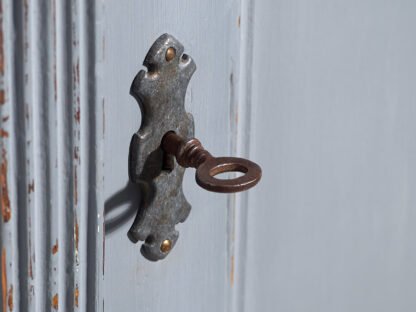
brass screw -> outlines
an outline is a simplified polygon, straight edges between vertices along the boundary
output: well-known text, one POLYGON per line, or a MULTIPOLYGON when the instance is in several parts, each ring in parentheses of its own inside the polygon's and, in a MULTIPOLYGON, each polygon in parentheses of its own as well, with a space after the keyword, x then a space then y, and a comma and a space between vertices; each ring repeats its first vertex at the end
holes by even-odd
POLYGON ((169 239, 165 239, 162 243, 160 248, 163 253, 166 253, 170 251, 172 247, 171 241, 169 239))
POLYGON ((172 47, 171 47, 167 49, 165 57, 168 62, 174 59, 174 58, 176 54, 176 50, 172 47))

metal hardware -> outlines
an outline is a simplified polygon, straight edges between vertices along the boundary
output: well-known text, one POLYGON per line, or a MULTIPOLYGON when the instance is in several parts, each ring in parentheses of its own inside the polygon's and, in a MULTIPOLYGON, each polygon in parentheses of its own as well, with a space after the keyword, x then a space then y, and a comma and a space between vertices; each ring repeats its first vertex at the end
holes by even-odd
POLYGON ((173 132, 169 132, 162 138, 162 148, 168 153, 176 156, 177 163, 184 167, 191 167, 196 168, 196 182, 205 189, 210 191, 224 193, 231 193, 246 190, 256 185, 261 177, 261 169, 257 164, 245 159, 233 157, 226 157, 216 158, 203 148, 199 140, 194 139, 185 140, 173 132), (217 179, 214 176, 220 173, 227 172, 237 172, 245 173, 243 176, 233 179, 227 179, 223 180, 217 179))
POLYGON ((227 157, 215 158, 203 148, 197 139, 183 139, 194 137, 194 124, 192 116, 184 110, 184 102, 187 86, 197 67, 191 57, 183 53, 185 48, 172 35, 164 34, 155 41, 146 56, 143 64, 148 71, 141 70, 135 77, 131 86, 130 93, 138 101, 142 114, 142 122, 140 128, 132 137, 129 154, 129 179, 139 185, 142 192, 141 201, 137 215, 128 235, 133 242, 144 241, 140 251, 147 259, 155 261, 165 258, 173 248, 180 234, 174 229, 177 223, 184 222, 190 212, 191 206, 184 197, 182 183, 185 167, 197 167, 196 180, 199 185, 207 190, 226 193, 245 190, 257 184, 261 177, 261 170, 259 166, 246 159, 227 157), (239 171, 245 173, 244 176, 229 180, 215 179, 216 174, 230 171, 239 171))

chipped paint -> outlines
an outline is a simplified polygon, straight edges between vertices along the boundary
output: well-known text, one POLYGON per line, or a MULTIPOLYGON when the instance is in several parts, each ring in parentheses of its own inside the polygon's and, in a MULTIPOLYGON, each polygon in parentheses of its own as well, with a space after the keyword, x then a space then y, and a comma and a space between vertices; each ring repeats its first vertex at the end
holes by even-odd
POLYGON ((79 288, 77 283, 75 291, 75 297, 74 301, 75 307, 78 307, 79 303, 79 299, 78 301, 79 295, 79 288))
POLYGON ((4 222, 8 222, 10 220, 11 216, 11 210, 9 196, 8 188, 7 175, 7 164, 6 151, 3 147, 2 152, 2 161, 0 165, 0 176, 1 198, 1 212, 3 219, 4 222))
POLYGON ((3 123, 4 122, 8 121, 9 117, 10 116, 6 116, 2 118, 3 123))
POLYGON ((232 255, 231 260, 231 265, 230 280, 230 285, 233 286, 234 282, 234 255, 232 255))
POLYGON ((77 249, 75 250, 76 256, 76 261, 79 262, 78 252, 79 242, 79 226, 77 217, 77 213, 75 211, 75 217, 74 234, 75 248, 77 249))
POLYGON ((56 239, 56 243, 52 248, 52 254, 56 254, 58 251, 58 239, 56 239))
POLYGON ((6 259, 6 253, 5 248, 2 248, 2 254, 1 258, 2 258, 1 262, 2 280, 2 289, 3 307, 3 311, 7 311, 7 286, 6 259))
POLYGON ((0 137, 9 137, 9 133, 5 130, 2 128, 0 128, 0 137))
POLYGON ((74 195, 75 205, 77 205, 78 201, 78 189, 77 172, 77 167, 75 164, 74 169, 74 195))
POLYGON ((77 162, 80 164, 81 161, 79 155, 79 147, 75 146, 74 149, 74 159, 79 161, 77 162))
POLYGON ((80 82, 80 76, 79 63, 80 63, 78 58, 76 66, 76 78, 79 85, 80 82))
POLYGON ((56 310, 58 310, 58 303, 59 297, 58 299, 58 294, 54 294, 56 295, 54 296, 51 303, 53 308, 56 310))
MULTIPOLYGON (((75 119, 79 124, 80 120, 80 108, 79 106, 74 116, 75 119)), ((79 96, 78 99, 79 101, 79 96)))
POLYGON ((8 302, 9 310, 12 311, 13 311, 13 292, 14 288, 13 285, 11 285, 9 290, 8 297, 8 302))
POLYGON ((5 94, 5 90, 1 89, 0 92, 0 105, 4 105, 6 103, 5 94))
POLYGON ((34 180, 32 180, 32 183, 28 184, 28 194, 31 194, 29 193, 34 192, 35 185, 34 184, 34 180))

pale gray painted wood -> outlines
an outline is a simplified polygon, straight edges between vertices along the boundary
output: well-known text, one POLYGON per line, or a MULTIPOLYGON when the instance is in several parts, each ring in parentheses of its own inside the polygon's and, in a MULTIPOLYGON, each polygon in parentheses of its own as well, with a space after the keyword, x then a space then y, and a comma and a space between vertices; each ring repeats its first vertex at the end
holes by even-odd
POLYGON ((412 1, 302 1, 255 1, 254 34, 251 158, 261 164, 264 170, 263 180, 249 195, 247 270, 245 294, 245 311, 414 311, 416 307, 414 292, 416 285, 416 161, 416 58, 416 3, 412 1))
POLYGON ((223 311, 232 308, 234 269, 233 215, 236 205, 233 197, 221 194, 210 193, 198 187, 194 180, 194 169, 189 169, 185 175, 184 194, 193 207, 190 215, 184 224, 177 225, 181 235, 174 249, 165 260, 154 263, 147 260, 140 254, 140 244, 131 244, 126 235, 138 207, 138 195, 136 187, 128 186, 127 160, 129 143, 132 135, 140 126, 140 111, 137 103, 128 93, 133 78, 142 67, 143 59, 154 40, 165 32, 172 34, 185 46, 185 52, 193 57, 198 68, 190 82, 186 99, 186 109, 194 115, 196 135, 207 149, 215 155, 235 155, 235 138, 237 134, 237 113, 239 69, 239 1, 194 1, 105 1, 103 3, 104 16, 103 25, 105 58, 99 73, 103 79, 103 99, 105 115, 105 161, 106 233, 105 250, 104 301, 105 311, 223 311), (127 216, 117 226, 115 220, 123 215, 127 216))
POLYGON ((96 100, 96 86, 99 79, 95 72, 96 65, 100 60, 96 48, 95 11, 102 12, 93 1, 48 1, 2 0, 1 4, 0 89, 2 93, 0 106, 1 148, 1 200, 2 204, 1 233, 1 310, 6 311, 93 311, 101 307, 100 285, 102 278, 103 236, 103 203, 102 150, 103 114, 101 101, 96 100))

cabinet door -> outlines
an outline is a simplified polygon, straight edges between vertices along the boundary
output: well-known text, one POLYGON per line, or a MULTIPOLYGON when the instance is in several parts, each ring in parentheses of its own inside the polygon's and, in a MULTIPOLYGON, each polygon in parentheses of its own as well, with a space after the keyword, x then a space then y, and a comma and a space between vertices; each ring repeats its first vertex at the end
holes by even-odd
POLYGON ((106 220, 104 276, 102 287, 105 311, 227 311, 231 304, 230 298, 234 281, 233 251, 234 247, 233 241, 235 202, 233 196, 205 191, 195 183, 195 169, 186 169, 183 186, 185 196, 192 206, 191 213, 185 222, 177 225, 180 236, 174 248, 164 260, 153 262, 146 260, 140 253, 141 242, 133 244, 126 235, 134 219, 138 207, 140 195, 136 186, 128 183, 127 160, 131 135, 138 130, 141 120, 140 109, 135 99, 128 94, 132 80, 139 70, 144 68, 142 62, 151 45, 162 33, 169 33, 178 39, 185 47, 185 52, 193 58, 197 67, 188 87, 185 104, 187 111, 193 114, 195 125, 195 135, 213 155, 235 155, 237 126, 238 85, 239 75, 240 1, 201 1, 104 1, 103 32, 105 43, 105 55, 102 65, 102 90, 105 119, 104 150, 104 185, 106 220))
POLYGON ((262 184, 249 193, 248 215, 245 311, 415 311, 416 301, 413 291, 416 286, 415 256, 416 218, 416 101, 416 45, 415 26, 416 3, 411 1, 255 1, 253 67, 251 154, 264 168, 262 184))
POLYGON ((0 250, 0 305, 3 311, 367 311, 415 311, 415 261, 416 147, 416 104, 416 39, 414 35, 416 4, 410 1, 211 0, 155 1, 112 0, 70 1, 0 0, 0 189, 1 193, 0 250), (170 33, 179 40, 198 65, 186 94, 185 107, 194 116, 196 136, 214 156, 243 156, 261 164, 264 176, 257 187, 245 193, 227 195, 208 192, 196 186, 193 169, 187 169, 184 179, 184 194, 193 208, 186 222, 178 225, 179 240, 166 259, 150 263, 140 254, 140 242, 134 245, 126 235, 138 209, 141 194, 135 185, 128 182, 128 153, 131 136, 140 127, 141 115, 137 102, 129 94, 130 85, 153 41, 163 33, 170 33))

